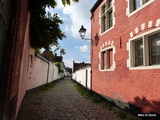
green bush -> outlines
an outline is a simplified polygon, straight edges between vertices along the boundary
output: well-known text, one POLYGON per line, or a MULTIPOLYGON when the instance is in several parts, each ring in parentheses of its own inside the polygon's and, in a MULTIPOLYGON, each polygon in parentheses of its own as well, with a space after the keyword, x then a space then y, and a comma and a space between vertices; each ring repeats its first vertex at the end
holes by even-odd
POLYGON ((62 67, 60 63, 58 62, 55 63, 55 64, 58 68, 58 73, 63 73, 64 72, 62 67))

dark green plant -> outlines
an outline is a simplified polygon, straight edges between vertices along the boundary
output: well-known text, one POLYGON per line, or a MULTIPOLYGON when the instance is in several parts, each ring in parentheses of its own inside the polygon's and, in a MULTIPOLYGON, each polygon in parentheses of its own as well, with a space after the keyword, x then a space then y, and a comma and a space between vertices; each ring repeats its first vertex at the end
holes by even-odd
POLYGON ((102 103, 103 107, 109 109, 107 110, 112 110, 113 108, 112 109, 112 104, 109 102, 106 102, 102 103))
POLYGON ((93 94, 91 98, 92 102, 97 103, 101 103, 102 102, 102 98, 96 94, 93 94))
POLYGON ((55 64, 58 68, 58 73, 63 73, 64 72, 62 66, 59 62, 56 62, 55 64))
POLYGON ((57 79, 59 80, 56 80, 50 83, 48 83, 39 89, 43 91, 47 91, 53 88, 54 88, 54 86, 62 79, 57 79))
POLYGON ((89 91, 89 90, 86 89, 76 82, 74 82, 74 84, 79 93, 86 98, 89 99, 92 97, 89 91))
MULTIPOLYGON (((56 1, 54 0, 29 0, 29 9, 31 13, 30 33, 30 42, 32 47, 35 48, 42 48, 49 49, 51 46, 59 44, 58 43, 59 38, 61 40, 66 37, 64 33, 61 31, 60 26, 63 22, 57 15, 58 14, 54 14, 52 17, 50 13, 46 13, 45 9, 47 8, 45 7, 50 7, 55 8, 56 6, 56 1)), ((62 3, 65 5, 70 5, 71 1, 71 0, 62 0, 62 3)), ((77 2, 80 0, 72 0, 72 1, 77 2)))
POLYGON ((123 119, 126 119, 127 115, 126 113, 120 110, 119 112, 118 110, 118 116, 123 119))

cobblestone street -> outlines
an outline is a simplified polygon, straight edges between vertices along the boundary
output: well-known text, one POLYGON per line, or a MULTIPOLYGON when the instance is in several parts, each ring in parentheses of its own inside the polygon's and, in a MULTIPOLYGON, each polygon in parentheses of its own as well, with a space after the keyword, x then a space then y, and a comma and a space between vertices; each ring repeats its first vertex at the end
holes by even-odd
POLYGON ((113 112, 115 111, 109 111, 105 109, 100 105, 95 103, 93 103, 89 100, 81 96, 74 86, 73 82, 70 79, 72 78, 67 77, 64 79, 59 81, 54 88, 53 88, 48 91, 42 91, 38 90, 29 94, 25 101, 25 103, 20 116, 20 120, 122 120, 113 112))

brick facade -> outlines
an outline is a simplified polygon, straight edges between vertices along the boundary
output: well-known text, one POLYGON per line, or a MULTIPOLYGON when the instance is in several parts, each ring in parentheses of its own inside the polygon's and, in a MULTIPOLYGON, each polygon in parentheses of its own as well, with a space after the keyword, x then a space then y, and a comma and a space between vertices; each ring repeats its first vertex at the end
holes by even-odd
MULTIPOLYGON (((129 0, 113 0, 113 13, 114 23, 112 28, 101 34, 101 16, 100 18, 101 11, 101 7, 106 0, 98 0, 97 2, 91 10, 92 15, 91 19, 92 25, 92 38, 94 42, 92 46, 92 56, 91 60, 92 66, 92 90, 111 99, 120 101, 128 104, 132 104, 142 108, 142 112, 146 110, 145 108, 150 108, 147 112, 153 111, 160 114, 160 96, 158 93, 160 90, 160 65, 150 66, 134 67, 133 68, 131 64, 133 57, 130 57, 132 53, 131 46, 131 41, 140 37, 144 38, 155 33, 160 33, 160 1, 158 0, 152 0, 145 4, 140 8, 136 11, 128 14, 129 4, 129 0), (114 67, 111 69, 101 70, 101 51, 110 47, 114 47, 116 51, 113 51, 113 61, 114 67)), ((126 106, 120 106, 123 107, 128 107, 126 106)))
POLYGON ((3 6, 0 12, 1 15, 2 13, 2 17, 3 21, 5 21, 2 25, 4 24, 5 27, 2 26, 3 34, 4 38, 1 38, 3 42, 3 46, 1 55, 1 63, 0 67, 2 72, 0 78, 1 82, 0 89, 0 112, 3 114, 0 114, 0 119, 10 120, 14 120, 16 116, 17 112, 19 108, 18 106, 21 104, 21 100, 19 100, 20 95, 18 95, 22 81, 26 81, 27 77, 27 66, 24 66, 24 64, 27 65, 28 59, 27 59, 29 53, 29 48, 28 51, 24 48, 31 45, 25 43, 28 41, 29 43, 29 39, 25 40, 26 28, 27 28, 28 12, 28 0, 15 0, 11 1, 7 0, 3 2, 3 6), (26 54, 25 54, 27 57, 24 59, 24 53, 28 53, 26 54), (3 12, 4 14, 5 12, 4 17, 3 16, 3 12))

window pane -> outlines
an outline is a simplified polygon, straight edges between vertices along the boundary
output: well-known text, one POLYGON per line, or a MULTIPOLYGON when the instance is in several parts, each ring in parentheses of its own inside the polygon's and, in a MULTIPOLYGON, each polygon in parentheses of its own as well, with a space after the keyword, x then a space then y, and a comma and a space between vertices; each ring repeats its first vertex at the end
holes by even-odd
POLYGON ((150 65, 159 64, 160 64, 160 32, 159 34, 155 34, 155 35, 149 37, 149 42, 150 56, 150 65))
POLYGON ((102 52, 102 60, 101 69, 106 69, 106 51, 102 52))
POLYGON ((105 15, 102 19, 102 31, 103 33, 106 29, 106 17, 105 15))
POLYGON ((113 22, 112 11, 110 11, 109 14, 109 28, 113 26, 113 22))
POLYGON ((143 64, 143 41, 141 40, 137 40, 139 41, 135 41, 135 65, 138 66, 142 66, 143 64))
POLYGON ((149 1, 151 0, 145 0, 145 3, 149 1))
POLYGON ((109 49, 111 50, 108 50, 108 56, 109 54, 108 63, 108 68, 111 69, 113 65, 113 49, 109 49))
POLYGON ((106 6, 105 4, 102 8, 102 14, 104 14, 106 10, 106 6))
POLYGON ((134 0, 134 10, 135 10, 142 6, 142 0, 134 0))
POLYGON ((109 9, 112 5, 112 0, 109 0, 108 3, 108 7, 109 9))

